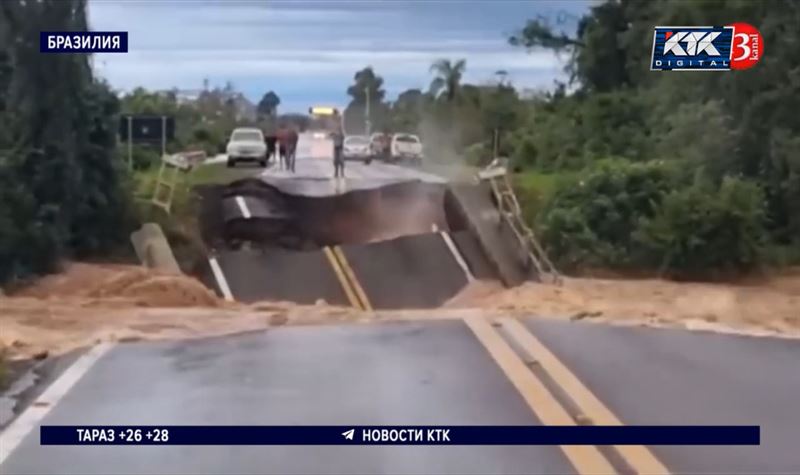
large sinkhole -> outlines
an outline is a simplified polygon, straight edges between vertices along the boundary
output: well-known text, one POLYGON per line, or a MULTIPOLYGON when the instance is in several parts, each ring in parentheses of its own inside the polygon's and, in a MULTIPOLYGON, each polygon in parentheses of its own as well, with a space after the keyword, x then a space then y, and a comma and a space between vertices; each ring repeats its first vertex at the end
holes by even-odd
POLYGON ((226 185, 201 186, 196 190, 202 198, 200 224, 203 239, 208 247, 216 250, 248 248, 279 248, 299 251, 318 249, 328 246, 389 240, 403 236, 426 234, 434 230, 456 232, 466 229, 465 217, 456 206, 445 185, 418 181, 392 183, 372 188, 319 196, 313 196, 288 193, 259 179, 245 179, 226 185))
MULTIPOLYGON (((198 277, 222 296, 244 302, 278 300, 312 304, 321 302, 369 310, 383 308, 433 308, 441 305, 460 291, 472 277, 495 278, 475 237, 468 230, 468 219, 446 184, 418 181, 389 182, 372 187, 332 193, 304 193, 298 180, 286 181, 294 188, 271 184, 260 179, 249 178, 226 185, 208 185, 195 189, 201 198, 199 221, 203 240, 210 251, 208 262, 198 267, 198 277)), ((316 190, 328 185, 308 182, 308 186, 316 190)))

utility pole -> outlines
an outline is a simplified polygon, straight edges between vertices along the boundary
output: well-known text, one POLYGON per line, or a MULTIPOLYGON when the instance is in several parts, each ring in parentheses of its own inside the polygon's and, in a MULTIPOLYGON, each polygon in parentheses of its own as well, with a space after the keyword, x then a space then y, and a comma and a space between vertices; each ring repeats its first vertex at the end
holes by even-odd
POLYGON ((366 135, 369 136, 371 132, 370 111, 370 93, 369 86, 365 87, 366 100, 366 104, 365 125, 366 135))
POLYGON ((132 150, 132 115, 128 115, 127 120, 128 124, 128 138, 127 136, 128 142, 128 165, 129 171, 133 171, 132 150))

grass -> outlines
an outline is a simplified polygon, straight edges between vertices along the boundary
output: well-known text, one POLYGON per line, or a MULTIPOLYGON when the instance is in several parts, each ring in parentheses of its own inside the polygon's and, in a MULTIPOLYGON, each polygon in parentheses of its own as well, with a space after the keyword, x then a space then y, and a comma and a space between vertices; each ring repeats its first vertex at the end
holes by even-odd
MULTIPOLYGON (((188 189, 195 185, 219 183, 227 183, 256 174, 264 170, 262 168, 253 166, 228 168, 225 163, 213 163, 209 164, 200 165, 190 172, 186 173, 179 173, 180 178, 179 187, 188 189)), ((149 197, 152 195, 153 187, 158 175, 160 166, 154 166, 145 171, 138 171, 133 175, 137 185, 137 195, 141 195, 149 197)))
POLYGON ((263 171, 263 168, 249 164, 245 166, 238 165, 236 168, 228 168, 225 163, 216 164, 210 164, 202 165, 190 173, 188 181, 191 186, 202 184, 223 183, 229 183, 233 181, 257 174, 263 171))
POLYGON ((514 187, 522 208, 524 218, 529 224, 533 224, 540 212, 544 209, 555 194, 560 188, 575 178, 577 172, 544 173, 533 170, 527 170, 514 175, 514 187))
MULTIPOLYGON (((191 264, 194 258, 202 254, 203 245, 199 237, 198 204, 191 191, 194 186, 205 184, 224 184, 256 174, 263 170, 260 166, 240 166, 233 168, 228 168, 225 163, 213 163, 199 166, 187 173, 179 172, 177 184, 173 197, 170 214, 165 213, 163 209, 154 206, 151 202, 160 166, 154 166, 147 170, 138 171, 134 174, 135 192, 134 192, 139 222, 154 222, 160 225, 172 247, 176 258, 183 269, 185 264, 191 264)), ((172 174, 172 169, 164 172, 172 174)))
POLYGON ((522 190, 530 192, 534 191, 548 197, 553 195, 558 188, 566 182, 574 178, 578 174, 574 172, 544 173, 537 171, 528 170, 515 175, 515 185, 522 190))
MULTIPOLYGON (((179 172, 179 176, 173 201, 173 209, 180 210, 188 201, 192 187, 203 184, 224 184, 256 174, 264 169, 253 166, 228 168, 225 163, 213 163, 199 166, 188 173, 179 172)), ((154 166, 147 170, 138 171, 134 174, 135 190, 135 198, 139 201, 151 201, 160 166, 154 166)), ((165 173, 173 173, 172 170, 165 170, 165 173)))

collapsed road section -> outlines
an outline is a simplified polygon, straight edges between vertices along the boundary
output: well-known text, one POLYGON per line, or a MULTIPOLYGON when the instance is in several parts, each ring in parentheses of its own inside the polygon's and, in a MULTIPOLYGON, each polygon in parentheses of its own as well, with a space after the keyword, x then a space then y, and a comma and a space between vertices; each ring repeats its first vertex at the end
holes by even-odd
POLYGON ((312 158, 298 158, 298 174, 271 171, 226 185, 208 185, 196 189, 202 201, 200 221, 202 237, 211 252, 207 263, 199 267, 199 278, 224 298, 248 303, 264 300, 347 305, 361 309, 438 308, 474 279, 499 280, 511 287, 530 277, 530 271, 518 259, 513 240, 504 235, 490 192, 483 184, 451 185, 441 178, 420 171, 387 164, 353 164, 351 172, 358 177, 340 183, 322 174, 328 162, 312 158), (314 167, 323 169, 322 173, 313 173, 314 167))

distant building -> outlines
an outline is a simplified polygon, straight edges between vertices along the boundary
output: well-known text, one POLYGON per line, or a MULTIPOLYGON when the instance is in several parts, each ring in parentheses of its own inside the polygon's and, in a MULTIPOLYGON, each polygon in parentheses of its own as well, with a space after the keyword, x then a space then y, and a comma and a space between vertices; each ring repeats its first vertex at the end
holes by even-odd
POLYGON ((193 90, 176 90, 176 97, 179 104, 184 104, 196 102, 200 95, 203 91, 202 89, 197 89, 193 90))
POLYGON ((237 121, 255 121, 257 117, 257 106, 250 101, 241 93, 235 93, 232 98, 235 108, 237 121))
POLYGON ((202 101, 210 99, 214 102, 223 103, 231 101, 234 107, 236 121, 255 121, 257 114, 257 107, 242 94, 228 90, 222 89, 214 89, 210 90, 202 89, 177 89, 158 91, 157 94, 168 96, 173 95, 178 103, 182 105, 188 105, 199 106, 202 101))

